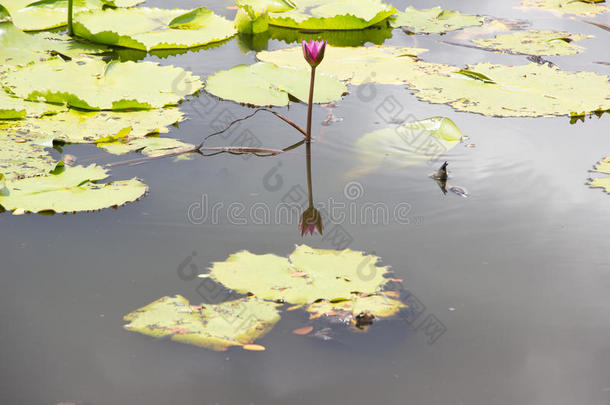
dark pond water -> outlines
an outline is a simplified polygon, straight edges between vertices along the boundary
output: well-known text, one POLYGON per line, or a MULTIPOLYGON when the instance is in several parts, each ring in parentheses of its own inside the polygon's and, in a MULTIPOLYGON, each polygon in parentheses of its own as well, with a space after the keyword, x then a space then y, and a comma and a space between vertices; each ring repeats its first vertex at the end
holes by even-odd
MULTIPOLYGON (((175 162, 169 159, 112 169, 114 178, 140 177, 150 186, 150 195, 134 204, 85 215, 0 215, 2 271, 0 294, 0 404, 39 405, 73 400, 94 405, 127 404, 430 404, 606 404, 610 403, 610 256, 608 252, 608 195, 584 185, 593 163, 610 153, 608 117, 571 125, 568 118, 502 119, 456 112, 448 106, 422 103, 400 86, 356 87, 333 111, 342 121, 321 127, 329 110, 315 107, 312 159, 314 196, 319 205, 332 199, 358 211, 366 203, 381 203, 392 213, 387 223, 345 219, 338 227, 350 248, 375 253, 399 276, 422 310, 418 319, 376 323, 367 334, 337 333, 335 340, 310 339, 290 333, 307 321, 303 313, 289 313, 260 343, 267 347, 267 352, 249 352, 238 349, 218 353, 169 341, 158 341, 123 330, 123 315, 160 297, 178 293, 194 301, 211 298, 196 280, 179 278, 178 267, 189 256, 200 271, 238 250, 288 255, 298 243, 329 249, 338 247, 333 224, 326 224, 326 237, 300 238, 296 220, 265 221, 249 213, 252 207, 266 205, 272 211, 290 191, 306 185, 304 147, 271 159, 222 155, 175 162), (469 198, 443 194, 428 176, 439 163, 353 175, 356 138, 386 125, 375 109, 391 95, 415 118, 449 116, 477 148, 456 147, 444 156, 453 172, 449 183, 468 189, 469 198), (202 207, 222 204, 218 218, 203 216, 202 207), (397 220, 392 211, 407 204, 410 208, 397 220), (229 217, 231 203, 245 209, 229 217), (434 323, 437 329, 419 326, 425 321, 434 323)), ((438 1, 439 5, 466 12, 529 20, 534 28, 553 28, 596 35, 582 55, 549 59, 565 70, 587 70, 608 74, 608 67, 591 62, 609 59, 607 32, 572 18, 557 19, 548 13, 513 9, 518 2, 438 1)), ((453 35, 408 36, 396 29, 385 43, 429 48, 424 59, 461 65, 485 61, 508 64, 525 63, 523 56, 500 55, 441 43, 453 35)), ((230 102, 222 102, 203 94, 182 106, 189 119, 169 134, 188 142, 197 142, 226 116, 245 116, 249 109, 230 102)), ((149 55, 146 59, 185 67, 204 77, 213 72, 256 59, 236 37, 219 47, 162 58, 149 55)), ((299 140, 298 134, 271 116, 260 115, 246 122, 233 133, 213 140, 214 145, 230 145, 247 129, 267 147, 281 148, 299 140)), ((105 163, 120 160, 89 146, 68 146, 65 151, 85 162, 105 163)), ((306 107, 295 103, 280 112, 302 123, 306 107)), ((218 13, 232 16, 229 2, 207 2, 218 13)), ((184 8, 201 6, 197 0, 171 3, 184 8)), ((287 47, 283 41, 269 40, 268 49, 287 47)))

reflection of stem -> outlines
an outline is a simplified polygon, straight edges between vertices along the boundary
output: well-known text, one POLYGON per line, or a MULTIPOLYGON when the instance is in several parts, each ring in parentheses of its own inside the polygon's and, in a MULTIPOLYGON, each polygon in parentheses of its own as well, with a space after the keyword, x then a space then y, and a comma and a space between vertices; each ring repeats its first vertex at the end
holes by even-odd
POLYGON ((312 67, 311 72, 310 86, 309 97, 308 107, 307 120, 307 133, 306 138, 309 143, 311 139, 311 129, 312 115, 313 97, 314 91, 315 71, 315 67, 312 67))
POLYGON ((308 193, 309 201, 309 208, 313 207, 313 196, 312 187, 311 164, 311 143, 308 138, 306 141, 306 156, 307 178, 308 193))
POLYGON ((68 33, 71 37, 72 36, 74 35, 73 24, 73 0, 68 0, 68 33))

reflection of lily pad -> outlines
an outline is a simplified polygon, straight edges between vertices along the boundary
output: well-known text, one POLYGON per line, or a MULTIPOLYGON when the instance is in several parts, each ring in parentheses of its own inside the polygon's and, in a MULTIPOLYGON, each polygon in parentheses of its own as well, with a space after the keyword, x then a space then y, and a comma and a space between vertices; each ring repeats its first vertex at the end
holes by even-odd
POLYGON ((483 17, 463 14, 459 12, 450 10, 445 10, 440 7, 436 7, 428 9, 418 9, 408 6, 404 12, 400 12, 396 14, 391 23, 395 27, 407 27, 411 32, 418 33, 443 33, 471 26, 480 26, 485 21, 483 17))
MULTIPOLYGON (((34 2, 30 0, 2 0, 2 4, 7 8, 11 15, 16 26, 27 31, 32 31, 45 30, 65 26, 67 23, 67 16, 68 0, 45 0, 34 2)), ((131 7, 144 1, 142 0, 119 0, 115 1, 97 0, 74 0, 73 11, 75 15, 83 11, 96 10, 101 10, 103 6, 120 7, 131 7)))
POLYGON ((141 7, 129 9, 110 9, 79 14, 74 24, 74 30, 77 35, 95 42, 143 50, 186 48, 196 47, 226 39, 234 35, 236 31, 233 27, 233 23, 203 7, 191 11, 177 9, 171 10, 141 7))
POLYGON ((571 113, 584 113, 610 109, 610 84, 607 77, 590 72, 566 72, 554 67, 532 63, 526 65, 508 66, 480 63, 456 74, 437 74, 417 77, 412 82, 412 88, 419 90, 416 96, 423 100, 435 103, 446 103, 458 110, 472 112, 492 116, 526 116, 533 117, 540 116, 567 115, 571 113), (491 78, 491 81, 476 79, 477 76, 491 78), (469 75, 463 74, 470 71, 469 75))
MULTIPOLYGON (((303 101, 307 101, 309 92, 310 70, 300 69, 281 68, 273 64, 265 63, 256 63, 252 65, 240 65, 227 70, 218 72, 208 77, 206 81, 206 91, 221 98, 254 105, 268 105, 281 106, 289 104, 289 95, 303 101)), ((314 102, 319 103, 340 100, 343 94, 347 92, 345 84, 331 77, 316 73, 314 102)))
POLYGON ((403 168, 433 159, 443 154, 461 142, 461 133, 455 124, 450 119, 442 117, 434 117, 422 120, 406 123, 399 126, 381 129, 366 134, 356 141, 356 146, 359 156, 366 165, 368 170, 384 167, 391 169, 403 168))
POLYGON ((377 266, 377 257, 348 249, 339 251, 333 250, 314 249, 302 244, 296 248, 289 258, 285 258, 270 254, 258 255, 245 251, 233 254, 226 261, 214 263, 209 276, 223 285, 240 293, 252 293, 260 298, 270 300, 280 300, 294 304, 308 304, 320 299, 332 300, 337 298, 348 297, 354 292, 373 294, 379 291, 388 280, 384 276, 388 271, 386 267, 377 266))
POLYGON ((46 151, 44 147, 38 144, 33 140, 24 138, 20 135, 5 128, 4 124, 0 122, 0 172, 6 180, 15 180, 21 178, 45 175, 55 167, 56 163, 46 151))
POLYGON ((474 43, 482 47, 497 51, 508 51, 533 55, 565 55, 576 54, 585 49, 580 46, 573 44, 572 41, 578 41, 594 37, 590 35, 574 34, 549 30, 530 30, 499 35, 494 38, 481 39, 473 40, 474 43))
MULTIPOLYGON (((389 47, 378 46, 351 48, 340 48, 327 46, 323 63, 317 67, 317 71, 333 76, 341 80, 348 80, 352 84, 360 84, 372 82, 387 84, 403 84, 420 75, 426 75, 437 72, 448 72, 460 70, 459 68, 447 65, 425 62, 419 60, 415 57, 427 49, 387 46, 389 47)), ((264 51, 257 54, 259 60, 272 63, 281 66, 304 69, 308 66, 302 55, 301 46, 273 51, 264 51)))
POLYGON ((175 341, 208 348, 214 350, 224 351, 232 346, 242 346, 250 344, 267 333, 280 318, 277 308, 277 304, 252 297, 243 298, 214 305, 190 306, 188 300, 178 294, 174 297, 164 297, 125 316, 124 320, 130 322, 124 326, 127 330, 137 332, 154 337, 170 337, 175 341))
MULTIPOLYGON (((588 183, 591 187, 596 188, 603 188, 608 193, 610 193, 610 177, 597 177, 595 178, 591 178, 588 183)), ((606 157, 596 164, 593 171, 599 173, 606 174, 610 174, 610 157, 606 157)))
POLYGON ((6 75, 5 83, 12 92, 19 97, 30 100, 43 100, 51 103, 66 104, 70 106, 88 110, 107 110, 142 109, 157 108, 175 104, 185 96, 198 90, 202 85, 197 76, 173 66, 163 66, 150 62, 135 63, 131 62, 112 62, 108 64, 100 60, 88 59, 66 61, 56 58, 47 61, 27 66, 6 75))
POLYGON ((18 209, 31 212, 53 211, 58 213, 97 210, 114 206, 118 206, 134 201, 144 195, 148 186, 135 179, 102 184, 93 182, 108 177, 106 170, 96 165, 70 167, 66 167, 62 164, 47 176, 19 179, 5 182, 5 187, 0 192, 0 205, 9 210, 18 209))
POLYGON ((602 13, 608 12, 609 10, 604 4, 594 4, 598 1, 559 0, 525 0, 520 3, 526 8, 533 7, 551 11, 560 14, 574 14, 582 16, 591 16, 602 13))
POLYGON ((318 32, 303 31, 280 27, 269 27, 270 38, 282 41, 288 44, 296 43, 300 44, 302 40, 326 40, 329 45, 337 46, 352 47, 365 45, 366 43, 381 44, 386 40, 392 37, 392 29, 384 23, 358 30, 341 30, 318 32))
POLYGON ((282 27, 313 30, 344 30, 363 29, 383 21, 397 11, 391 6, 386 4, 379 0, 293 0, 296 9, 283 12, 269 13, 269 24, 282 27))
POLYGON ((107 51, 109 48, 78 42, 73 40, 68 36, 51 33, 26 34, 9 22, 0 23, 0 66, 4 65, 15 66, 24 65, 34 61, 38 62, 42 59, 47 59, 51 57, 53 51, 69 57, 75 57, 81 54, 95 54, 107 51))

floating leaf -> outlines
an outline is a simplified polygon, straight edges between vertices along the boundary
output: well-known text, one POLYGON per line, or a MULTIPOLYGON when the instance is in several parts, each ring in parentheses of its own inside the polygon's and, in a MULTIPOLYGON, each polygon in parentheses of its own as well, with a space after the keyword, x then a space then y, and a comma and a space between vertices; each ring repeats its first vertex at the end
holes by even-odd
POLYGON ((57 58, 27 66, 16 71, 7 73, 5 83, 13 94, 21 98, 32 100, 40 100, 88 110, 117 110, 158 108, 175 104, 185 96, 198 90, 202 85, 197 76, 173 66, 163 66, 150 62, 135 63, 131 62, 112 62, 108 64, 100 60, 92 59, 74 59, 67 62, 57 58))
POLYGON ((5 188, 0 191, 0 205, 7 210, 13 210, 18 209, 36 213, 46 211, 61 213, 66 212, 89 211, 121 205, 134 201, 144 195, 148 186, 135 179, 114 182, 106 184, 98 184, 93 182, 108 177, 106 170, 96 165, 67 167, 62 164, 47 176, 13 180, 5 182, 5 188))
MULTIPOLYGON (((594 188, 603 188, 608 193, 610 193, 610 177, 598 177, 596 178, 590 178, 588 182, 589 185, 594 188)), ((594 172, 606 174, 610 174, 610 157, 606 157, 597 163, 594 168, 594 172)))
MULTIPOLYGON (((288 104, 290 95, 302 101, 307 101, 309 92, 310 69, 293 69, 281 68, 273 64, 265 63, 256 63, 252 65, 240 65, 227 70, 218 72, 208 77, 206 81, 206 91, 221 98, 254 105, 266 105, 283 106, 288 104)), ((345 84, 331 77, 321 74, 316 74, 314 102, 323 103, 340 100, 343 94, 347 92, 345 84)))
POLYGON ((0 23, 0 66, 4 65, 13 67, 27 64, 36 61, 44 60, 52 57, 53 53, 58 53, 70 57, 75 57, 82 54, 96 54, 104 52, 109 49, 105 47, 82 43, 72 40, 69 36, 51 33, 27 34, 16 27, 10 22, 0 23))
POLYGON ((604 13, 609 11, 608 7, 607 7, 602 4, 593 4, 598 2, 571 0, 525 0, 520 3, 526 8, 530 8, 532 7, 552 11, 560 15, 567 14, 573 14, 583 16, 593 16, 597 14, 604 13))
POLYGON ((398 12, 392 20, 390 24, 394 27, 406 27, 410 31, 414 33, 443 33, 460 29, 471 26, 479 26, 483 24, 485 20, 483 17, 463 14, 459 12, 436 7, 428 9, 416 9, 409 5, 404 12, 398 12))
POLYGON ((495 51, 506 51, 534 55, 568 55, 580 53, 584 48, 571 42, 578 41, 594 37, 592 35, 574 34, 549 30, 530 30, 499 35, 493 38, 472 40, 474 43, 482 47, 495 51))
POLYGON ((467 69, 488 78, 494 83, 490 83, 460 74, 436 74, 416 77, 410 83, 413 88, 420 91, 415 95, 420 99, 434 103, 447 103, 458 110, 478 113, 491 116, 526 116, 533 117, 540 116, 567 115, 574 112, 581 113, 610 109, 610 84, 607 77, 590 72, 581 72, 575 73, 562 71, 555 67, 531 63, 526 65, 508 66, 480 63, 467 69))
POLYGON ((277 308, 277 304, 252 297, 248 297, 213 305, 202 305, 201 309, 194 309, 189 306, 189 301, 179 295, 172 297, 164 297, 125 316, 123 320, 130 322, 123 327, 128 330, 154 337, 169 337, 175 341, 220 351, 226 350, 232 346, 238 346, 254 348, 253 342, 267 333, 280 318, 277 308))
POLYGON ((434 159, 448 151, 461 142, 461 133, 455 124, 450 119, 442 117, 434 117, 422 120, 406 123, 396 127, 390 127, 374 131, 366 134, 357 140, 355 145, 357 149, 359 157, 366 166, 366 171, 378 169, 382 167, 392 170, 399 169, 434 159))
POLYGON ((210 272, 210 277, 223 285, 240 293, 252 293, 260 298, 270 300, 280 300, 293 304, 301 304, 312 303, 319 299, 331 300, 340 297, 349 297, 353 291, 372 294, 378 291, 388 280, 384 276, 387 272, 387 267, 377 266, 377 257, 350 250, 332 250, 314 249, 304 245, 299 245, 288 259, 270 254, 258 255, 245 251, 233 254, 224 262, 214 262, 210 272), (298 277, 290 276, 296 271, 306 272, 308 276, 298 277))
POLYGON ((0 171, 4 176, 4 180, 15 180, 21 178, 39 176, 46 174, 55 167, 56 163, 46 151, 44 147, 38 144, 33 140, 23 138, 21 135, 8 130, 3 123, 0 123, 0 171))
POLYGON ((310 333, 314 329, 313 326, 306 326, 304 327, 298 328, 293 330, 292 333, 298 335, 306 335, 310 333))
MULTIPOLYGON (((387 47, 377 46, 353 48, 340 48, 327 46, 323 63, 318 66, 316 70, 335 77, 341 80, 348 80, 352 84, 361 84, 373 82, 385 84, 403 84, 420 75, 427 75, 438 72, 451 72, 459 70, 459 68, 447 65, 426 62, 418 60, 416 56, 426 51, 426 49, 416 48, 395 47, 391 46, 387 47)), ((257 58, 262 61, 273 63, 279 66, 304 69, 308 66, 302 55, 301 46, 273 51, 265 51, 257 53, 257 58)))
POLYGON ((179 49, 196 47, 230 38, 236 33, 233 23, 203 7, 191 11, 178 9, 171 10, 141 7, 129 9, 106 9, 102 11, 95 11, 79 14, 77 19, 74 23, 75 34, 95 42, 148 51, 159 49, 179 49))
POLYGON ((266 349, 264 346, 256 344, 247 344, 241 347, 245 350, 252 351, 265 351, 266 349))
POLYGON ((146 137, 131 139, 127 137, 123 140, 116 140, 112 142, 108 142, 98 143, 97 146, 111 153, 116 154, 123 154, 137 151, 146 155, 154 155, 164 153, 176 152, 187 149, 192 149, 193 145, 185 143, 175 139, 169 138, 164 138, 153 136, 146 137))
MULTIPOLYGON (((30 0, 2 0, 2 4, 8 9, 16 26, 25 31, 38 31, 61 27, 67 25, 68 4, 68 0, 45 0, 34 2, 30 0)), ((118 0, 114 1, 100 0, 74 0, 73 7, 74 19, 78 19, 77 14, 84 11, 95 10, 101 10, 103 6, 130 7, 145 1, 143 0, 118 0)))

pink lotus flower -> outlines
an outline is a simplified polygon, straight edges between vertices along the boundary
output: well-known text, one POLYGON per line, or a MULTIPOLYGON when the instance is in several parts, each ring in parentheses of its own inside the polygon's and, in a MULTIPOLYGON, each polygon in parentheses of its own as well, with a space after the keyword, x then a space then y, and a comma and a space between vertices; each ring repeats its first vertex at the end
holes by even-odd
POLYGON ((318 41, 310 40, 308 44, 304 39, 302 45, 304 56, 306 60, 310 65, 313 68, 317 67, 321 62, 324 56, 325 46, 326 48, 327 41, 318 41))
POLYGON ((321 215, 320 212, 313 207, 310 207, 304 211, 300 219, 299 228, 301 232, 301 236, 306 234, 313 235, 314 231, 317 231, 322 236, 322 228, 323 228, 321 215))

